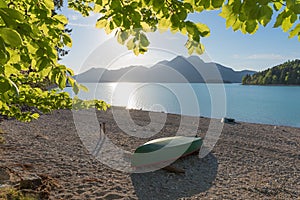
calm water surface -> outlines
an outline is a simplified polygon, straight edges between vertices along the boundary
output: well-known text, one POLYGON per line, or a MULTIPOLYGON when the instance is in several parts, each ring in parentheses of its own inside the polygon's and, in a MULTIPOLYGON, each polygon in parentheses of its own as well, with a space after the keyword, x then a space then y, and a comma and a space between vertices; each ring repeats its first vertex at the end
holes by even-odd
MULTIPOLYGON (((216 118, 229 117, 234 118, 238 121, 289 126, 300 127, 300 86, 245 86, 238 84, 205 84, 197 83, 193 84, 177 83, 173 84, 141 83, 101 83, 97 84, 91 83, 84 83, 90 90, 88 93, 82 92, 78 96, 84 99, 94 99, 92 98, 102 99, 115 106, 124 106, 131 108, 180 114, 196 116, 202 116, 216 118)), ((66 88, 68 92, 71 92, 70 88, 66 88)))

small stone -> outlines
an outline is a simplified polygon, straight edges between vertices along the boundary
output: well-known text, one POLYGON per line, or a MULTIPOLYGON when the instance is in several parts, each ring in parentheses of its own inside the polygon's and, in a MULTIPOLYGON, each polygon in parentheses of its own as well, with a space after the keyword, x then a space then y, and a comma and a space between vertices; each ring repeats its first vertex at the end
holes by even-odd
POLYGON ((35 175, 31 175, 27 176, 20 181, 20 189, 30 189, 34 190, 38 188, 38 187, 42 185, 42 180, 39 176, 35 175))
POLYGON ((118 191, 121 191, 123 189, 119 186, 118 185, 115 189, 118 191))
POLYGON ((10 180, 10 176, 6 169, 2 168, 0 168, 0 184, 2 184, 10 180))
POLYGON ((85 192, 87 192, 83 189, 78 189, 76 192, 79 194, 81 194, 85 192))

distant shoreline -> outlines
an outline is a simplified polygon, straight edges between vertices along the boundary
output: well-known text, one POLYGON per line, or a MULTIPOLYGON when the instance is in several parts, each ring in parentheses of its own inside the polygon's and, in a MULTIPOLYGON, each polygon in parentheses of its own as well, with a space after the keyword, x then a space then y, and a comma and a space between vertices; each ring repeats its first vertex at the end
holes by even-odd
MULTIPOLYGON (((195 117, 208 119, 213 120, 221 121, 221 118, 213 118, 206 116, 201 116, 203 115, 197 116, 185 115, 174 113, 159 112, 155 112, 150 110, 137 109, 133 108, 127 108, 124 106, 112 106, 111 110, 112 109, 114 108, 121 109, 125 109, 131 111, 138 111, 156 113, 163 113, 171 115, 176 115, 188 117, 195 117)), ((263 123, 257 122, 241 121, 237 118, 231 118, 234 119, 236 123, 245 123, 261 125, 274 126, 288 127, 295 128, 300 128, 299 126, 294 126, 281 124, 277 124, 263 123)), ((226 116, 223 117, 227 118, 226 116)), ((300 133, 299 134, 300 136, 300 133)))
POLYGON ((284 86, 293 87, 296 86, 294 87, 300 86, 300 84, 242 84, 241 82, 241 85, 246 86, 284 86))
POLYGON ((203 82, 154 82, 156 81, 150 82, 133 81, 105 81, 97 82, 93 82, 83 81, 85 82, 80 82, 81 84, 88 83, 149 83, 149 84, 151 83, 164 84, 183 83, 190 84, 188 83, 198 84, 196 83, 203 84, 241 84, 241 82, 228 82, 224 81, 226 82, 219 81, 203 82))

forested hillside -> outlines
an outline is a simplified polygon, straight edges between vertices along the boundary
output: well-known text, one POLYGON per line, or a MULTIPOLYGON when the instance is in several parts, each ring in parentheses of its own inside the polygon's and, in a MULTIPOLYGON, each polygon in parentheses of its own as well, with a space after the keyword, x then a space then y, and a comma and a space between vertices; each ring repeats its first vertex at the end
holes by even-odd
POLYGON ((297 59, 293 61, 288 61, 284 63, 274 67, 261 72, 256 73, 251 76, 247 75, 243 77, 242 84, 247 85, 265 85, 274 84, 295 85, 300 85, 300 60, 297 59))

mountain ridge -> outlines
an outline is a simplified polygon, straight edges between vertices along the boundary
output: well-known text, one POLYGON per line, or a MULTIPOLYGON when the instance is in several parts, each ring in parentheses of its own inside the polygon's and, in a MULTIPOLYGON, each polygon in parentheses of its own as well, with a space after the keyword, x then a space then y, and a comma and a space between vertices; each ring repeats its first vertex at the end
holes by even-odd
POLYGON ((249 70, 235 71, 232 68, 224 66, 220 64, 211 62, 212 63, 206 63, 197 56, 191 56, 187 58, 182 56, 178 56, 173 59, 169 61, 165 60, 158 62, 149 68, 142 66, 130 66, 123 68, 115 70, 110 70, 102 68, 92 68, 82 73, 73 77, 79 82, 149 82, 172 83, 182 83, 186 82, 193 83, 219 83, 223 82, 228 83, 242 83, 242 77, 249 73, 251 75, 257 72, 249 70))

